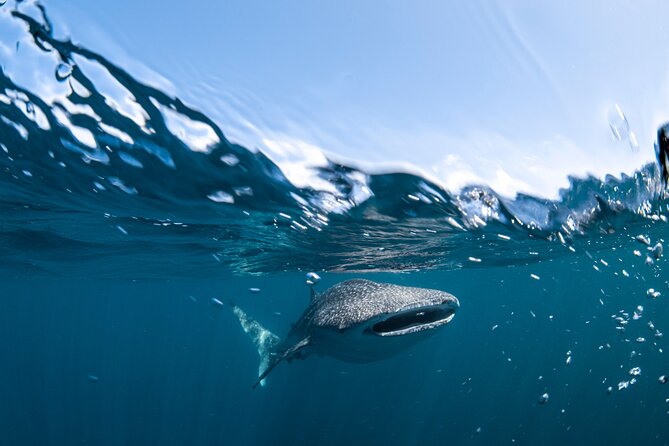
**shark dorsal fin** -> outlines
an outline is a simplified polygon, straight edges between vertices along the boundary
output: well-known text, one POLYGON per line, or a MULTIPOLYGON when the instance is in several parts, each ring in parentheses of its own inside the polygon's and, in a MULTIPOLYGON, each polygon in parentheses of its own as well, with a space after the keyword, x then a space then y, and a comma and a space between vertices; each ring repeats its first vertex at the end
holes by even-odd
POLYGON ((262 373, 259 377, 257 382, 254 384, 253 388, 256 388, 276 366, 282 361, 296 356, 299 352, 310 344, 310 339, 311 338, 307 337, 293 345, 283 352, 273 358, 268 366, 262 373))

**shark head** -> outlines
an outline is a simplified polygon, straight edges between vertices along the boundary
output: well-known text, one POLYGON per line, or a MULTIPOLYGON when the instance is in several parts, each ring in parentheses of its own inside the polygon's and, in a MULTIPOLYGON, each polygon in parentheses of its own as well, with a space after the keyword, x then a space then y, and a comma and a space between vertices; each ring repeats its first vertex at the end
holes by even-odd
POLYGON ((313 340, 313 347, 319 353, 354 362, 367 362, 391 356, 426 337, 436 333, 436 329, 450 323, 459 307, 459 299, 448 293, 437 290, 373 282, 368 280, 355 279, 339 283, 315 298, 303 317, 309 324, 308 330, 313 340))
POLYGON ((315 298, 305 316, 310 319, 315 326, 324 327, 335 327, 340 330, 346 330, 355 327, 364 326, 366 333, 378 336, 402 336, 436 328, 450 322, 459 306, 459 301, 452 294, 437 290, 374 282, 360 278, 339 283, 315 298))

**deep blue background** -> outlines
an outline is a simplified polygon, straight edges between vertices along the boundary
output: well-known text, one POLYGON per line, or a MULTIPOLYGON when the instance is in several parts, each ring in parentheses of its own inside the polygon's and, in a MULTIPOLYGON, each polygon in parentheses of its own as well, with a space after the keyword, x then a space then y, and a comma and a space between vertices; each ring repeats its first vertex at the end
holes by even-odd
MULTIPOLYGON (((460 298, 462 306, 453 322, 427 341, 392 359, 368 364, 349 364, 317 356, 276 368, 266 388, 251 389, 258 369, 256 351, 228 310, 212 306, 211 297, 231 298, 271 329, 282 335, 307 304, 308 294, 302 274, 256 277, 224 277, 208 281, 169 280, 152 282, 5 280, 0 286, 0 400, 0 444, 14 445, 245 444, 507 444, 664 444, 669 443, 669 385, 658 384, 658 375, 669 372, 664 338, 656 341, 646 323, 651 319, 661 331, 669 318, 664 295, 653 302, 644 295, 650 283, 664 285, 658 269, 626 263, 632 277, 617 276, 622 261, 596 272, 587 256, 575 256, 531 266, 427 273, 366 275, 367 278, 448 290, 460 298), (622 309, 631 312, 639 303, 646 307, 642 319, 630 322, 626 333, 621 336, 610 316, 622 309), (643 368, 637 384, 619 392, 615 387, 635 365, 643 368), (544 391, 551 395, 547 405, 536 402, 544 391), (572 350, 572 365, 565 366, 566 352, 572 350), (260 294, 250 294, 248 287, 261 287, 260 294), (646 336, 646 343, 635 343, 637 336, 646 336), (541 281, 532 280, 530 273, 539 274, 541 281), (614 386, 611 396, 605 389, 614 386)), ((322 289, 351 275, 325 274, 322 289)), ((617 252, 627 261, 633 245, 617 252)))

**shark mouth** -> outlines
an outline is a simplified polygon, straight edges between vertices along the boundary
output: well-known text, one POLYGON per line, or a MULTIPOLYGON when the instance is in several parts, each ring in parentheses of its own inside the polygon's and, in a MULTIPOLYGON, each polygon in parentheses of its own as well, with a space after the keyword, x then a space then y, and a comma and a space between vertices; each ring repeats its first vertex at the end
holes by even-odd
POLYGON ((381 336, 401 336, 435 328, 448 323, 452 320, 455 314, 455 309, 450 306, 442 305, 437 306, 413 308, 391 316, 383 320, 372 325, 369 329, 372 333, 381 336))

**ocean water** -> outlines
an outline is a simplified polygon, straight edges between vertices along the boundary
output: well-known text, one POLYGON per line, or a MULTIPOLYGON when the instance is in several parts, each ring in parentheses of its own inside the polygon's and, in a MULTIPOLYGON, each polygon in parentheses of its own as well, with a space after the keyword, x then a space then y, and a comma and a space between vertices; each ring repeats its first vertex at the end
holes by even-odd
POLYGON ((403 172, 379 174, 332 161, 310 169, 308 185, 297 185, 265 153, 230 142, 214 120, 161 88, 145 83, 96 51, 57 35, 43 8, 31 2, 0 6, 0 27, 15 40, 0 43, 0 402, 0 445, 426 444, 669 444, 669 395, 667 345, 669 285, 663 252, 667 230, 667 199, 657 166, 651 162, 630 176, 573 178, 556 201, 526 194, 507 199, 485 185, 473 185, 453 194, 423 176, 403 172), (345 279, 358 278, 449 291, 462 304, 453 321, 432 337, 387 360, 356 365, 316 356, 277 366, 264 388, 252 389, 258 370, 258 353, 228 308, 212 300, 233 301, 274 333, 284 336, 309 302, 308 271, 320 274, 319 292, 345 279))

